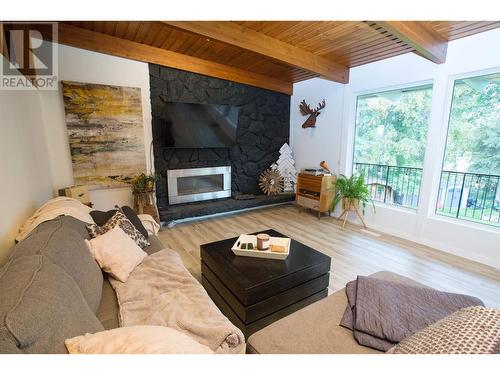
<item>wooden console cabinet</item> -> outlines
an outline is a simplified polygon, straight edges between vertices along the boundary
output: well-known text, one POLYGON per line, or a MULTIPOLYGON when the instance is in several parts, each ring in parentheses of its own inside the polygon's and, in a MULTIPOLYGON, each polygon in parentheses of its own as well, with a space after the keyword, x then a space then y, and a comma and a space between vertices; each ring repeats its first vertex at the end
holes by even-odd
POLYGON ((331 204, 335 193, 335 186, 336 176, 316 176, 308 174, 300 173, 299 172, 297 182, 296 199, 296 203, 299 209, 306 208, 317 211, 319 220, 321 217, 321 213, 326 212, 330 213, 331 204))

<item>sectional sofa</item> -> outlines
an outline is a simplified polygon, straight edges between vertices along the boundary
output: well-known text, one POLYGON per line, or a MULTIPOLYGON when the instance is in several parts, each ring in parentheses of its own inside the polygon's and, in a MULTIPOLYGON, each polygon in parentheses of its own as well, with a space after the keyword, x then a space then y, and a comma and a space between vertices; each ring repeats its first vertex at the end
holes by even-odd
MULTIPOLYGON (((41 224, 26 238, 14 246, 0 267, 0 353, 68 353, 64 343, 65 339, 88 333, 93 333, 118 327, 118 305, 116 295, 107 278, 91 255, 84 240, 90 239, 84 223, 70 216, 61 216, 41 224)), ((157 236, 150 235, 148 239, 150 245, 144 249, 148 254, 152 254, 164 248, 157 236)))
MULTIPOLYGON (((107 278, 91 255, 84 240, 90 238, 84 222, 69 216, 60 216, 37 226, 25 239, 13 247, 0 267, 0 353, 20 354, 57 353, 67 353, 65 339, 119 327, 119 309, 116 294, 107 278)), ((239 344, 232 353, 244 353, 246 344, 247 353, 355 353, 364 354, 381 352, 358 344, 349 330, 338 326, 348 301, 343 289, 324 299, 306 307, 274 323, 249 337, 248 342, 239 344)), ((380 272, 373 275, 380 279, 421 286, 414 281, 390 272, 380 272)), ((151 234, 148 239, 150 245, 144 249, 150 255, 165 248, 158 238, 151 234)), ((498 339, 498 333, 485 337, 488 332, 480 327, 476 330, 478 337, 479 344, 498 339), (486 338, 482 339, 480 333, 486 338)), ((499 326, 500 318, 499 310, 490 309, 488 313, 493 317, 487 323, 499 326)))

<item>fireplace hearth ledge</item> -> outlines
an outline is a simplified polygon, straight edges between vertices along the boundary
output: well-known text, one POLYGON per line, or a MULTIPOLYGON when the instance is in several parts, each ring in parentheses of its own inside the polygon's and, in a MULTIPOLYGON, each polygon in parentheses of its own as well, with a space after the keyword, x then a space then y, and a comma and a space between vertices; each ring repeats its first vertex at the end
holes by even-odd
POLYGON ((232 198, 217 199, 171 205, 164 207, 159 207, 160 215, 162 221, 162 225, 169 225, 184 221, 193 220, 220 214, 228 214, 252 209, 268 207, 273 205, 290 203, 295 200, 295 193, 284 193, 275 196, 257 195, 253 199, 239 200, 232 198))

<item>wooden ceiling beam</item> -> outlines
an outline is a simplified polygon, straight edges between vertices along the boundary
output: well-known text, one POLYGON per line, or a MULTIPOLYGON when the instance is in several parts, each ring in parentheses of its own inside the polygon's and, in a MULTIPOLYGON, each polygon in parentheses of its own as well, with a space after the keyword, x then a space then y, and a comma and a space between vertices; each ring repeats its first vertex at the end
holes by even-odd
POLYGON ((173 27, 225 43, 234 46, 262 55, 286 64, 291 65, 318 75, 327 79, 342 83, 348 83, 349 77, 349 68, 335 62, 269 36, 233 22, 227 21, 211 22, 213 21, 165 21, 165 23, 173 27))
POLYGON ((280 92, 289 95, 293 94, 293 83, 282 81, 275 78, 201 59, 123 39, 92 31, 63 23, 59 23, 58 34, 58 42, 66 45, 130 59, 169 67, 201 74, 280 92))
POLYGON ((376 25, 381 27, 388 32, 410 46, 421 56, 437 64, 445 63, 447 50, 447 40, 430 26, 424 22, 412 21, 376 21, 376 25))

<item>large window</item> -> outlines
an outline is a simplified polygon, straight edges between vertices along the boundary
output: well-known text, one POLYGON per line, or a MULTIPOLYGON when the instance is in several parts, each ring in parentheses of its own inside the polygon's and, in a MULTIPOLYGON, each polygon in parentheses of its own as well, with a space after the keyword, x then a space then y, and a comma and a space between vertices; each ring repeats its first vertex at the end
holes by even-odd
POLYGON ((454 85, 445 153, 436 210, 438 214, 500 226, 500 73, 456 80, 454 85))
POLYGON ((366 181, 370 189, 374 200, 413 208, 418 206, 429 118, 432 89, 432 85, 427 85, 405 89, 382 92, 358 97, 357 101, 355 143, 354 148, 354 172, 364 172, 366 181))

